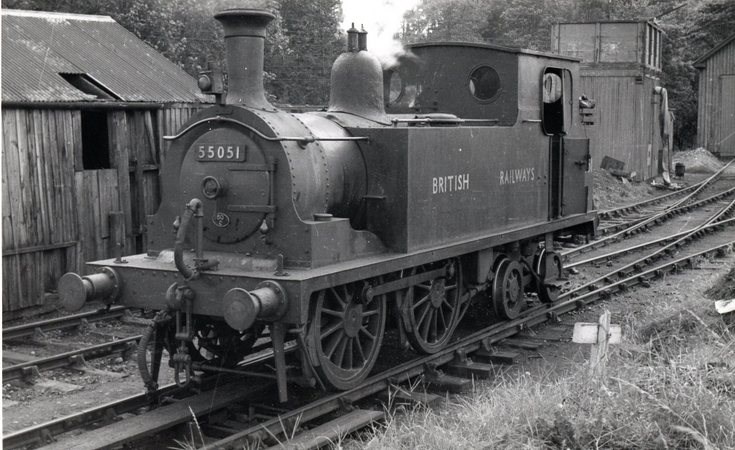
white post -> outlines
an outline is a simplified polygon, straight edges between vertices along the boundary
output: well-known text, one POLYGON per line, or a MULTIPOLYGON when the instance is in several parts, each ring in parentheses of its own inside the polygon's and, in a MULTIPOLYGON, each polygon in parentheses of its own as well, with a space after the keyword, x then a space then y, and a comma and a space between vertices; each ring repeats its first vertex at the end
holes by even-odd
POLYGON ((605 374, 608 357, 608 349, 610 344, 617 344, 621 342, 622 334, 620 325, 610 325, 610 312, 606 309, 601 316, 598 323, 576 323, 574 329, 573 342, 584 344, 591 344, 590 366, 589 371, 590 375, 594 378, 602 378, 605 374))

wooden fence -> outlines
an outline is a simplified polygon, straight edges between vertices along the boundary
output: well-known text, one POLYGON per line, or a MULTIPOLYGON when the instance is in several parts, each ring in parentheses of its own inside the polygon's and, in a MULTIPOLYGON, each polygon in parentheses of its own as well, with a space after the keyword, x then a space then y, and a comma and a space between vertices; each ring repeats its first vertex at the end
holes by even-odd
POLYGON ((110 110, 107 114, 110 160, 110 169, 83 170, 82 126, 81 111, 72 109, 3 109, 2 183, 3 257, 3 280, 2 287, 3 309, 6 319, 14 315, 7 313, 43 304, 45 292, 55 289, 58 278, 67 271, 84 271, 84 262, 115 256, 115 243, 110 235, 109 214, 117 210, 124 213, 124 255, 145 251, 146 216, 155 213, 160 200, 158 171, 168 145, 161 137, 173 133, 202 106, 184 104, 149 110, 110 110))

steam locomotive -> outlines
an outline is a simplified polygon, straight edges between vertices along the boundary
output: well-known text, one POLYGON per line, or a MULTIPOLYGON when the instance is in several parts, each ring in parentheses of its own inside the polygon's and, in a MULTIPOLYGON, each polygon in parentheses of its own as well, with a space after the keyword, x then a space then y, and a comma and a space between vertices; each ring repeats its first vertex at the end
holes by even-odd
POLYGON ((162 205, 147 222, 148 240, 145 254, 88 263, 91 275, 64 274, 58 285, 64 307, 76 311, 87 301, 97 300, 158 311, 140 346, 139 363, 147 388, 155 389, 164 350, 178 382, 185 385, 197 371, 236 370, 243 358, 262 348, 263 337, 273 351, 276 373, 250 374, 277 378, 280 400, 287 399, 287 383, 297 380, 341 391, 357 386, 376 363, 388 322, 398 327, 399 345, 430 355, 446 346, 470 304, 485 303, 499 320, 516 318, 527 304, 523 292, 535 292, 541 301, 554 302, 562 266, 552 244, 558 234, 594 234, 596 216, 591 206, 588 142, 580 121, 577 60, 561 56, 484 44, 452 43, 414 44, 388 68, 367 51, 366 32, 349 29, 348 48, 332 67, 329 107, 319 112, 292 113, 270 105, 263 88, 263 52, 266 26, 275 16, 262 10, 228 9, 214 15, 225 29, 227 76, 211 71, 200 74, 199 87, 216 98, 216 105, 197 113, 174 137, 161 176, 162 205))

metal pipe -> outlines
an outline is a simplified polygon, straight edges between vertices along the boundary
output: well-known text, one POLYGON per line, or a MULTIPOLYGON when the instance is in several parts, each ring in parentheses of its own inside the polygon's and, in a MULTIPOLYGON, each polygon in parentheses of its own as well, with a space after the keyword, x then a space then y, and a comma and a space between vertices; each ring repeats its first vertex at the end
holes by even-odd
POLYGON ((194 198, 187 204, 177 232, 174 250, 174 262, 177 269, 185 279, 189 279, 193 277, 196 272, 185 264, 183 255, 184 251, 184 245, 189 224, 198 209, 201 215, 202 204, 201 200, 194 198))

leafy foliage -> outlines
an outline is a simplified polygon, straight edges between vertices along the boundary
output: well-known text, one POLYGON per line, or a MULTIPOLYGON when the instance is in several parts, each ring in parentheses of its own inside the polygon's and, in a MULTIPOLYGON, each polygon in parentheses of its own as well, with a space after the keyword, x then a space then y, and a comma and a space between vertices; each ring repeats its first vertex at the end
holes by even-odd
POLYGON ((280 46, 272 50, 266 64, 266 69, 273 74, 268 87, 271 94, 275 95, 278 101, 295 104, 326 104, 329 93, 329 82, 332 63, 344 48, 340 25, 342 13, 340 0, 278 0, 277 5, 283 40, 280 46))

